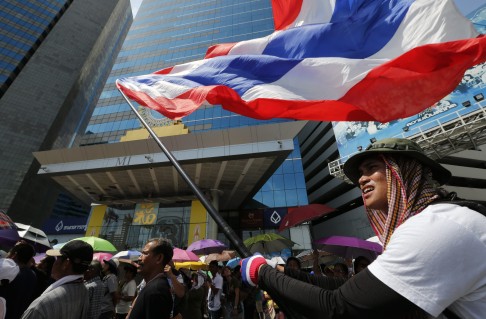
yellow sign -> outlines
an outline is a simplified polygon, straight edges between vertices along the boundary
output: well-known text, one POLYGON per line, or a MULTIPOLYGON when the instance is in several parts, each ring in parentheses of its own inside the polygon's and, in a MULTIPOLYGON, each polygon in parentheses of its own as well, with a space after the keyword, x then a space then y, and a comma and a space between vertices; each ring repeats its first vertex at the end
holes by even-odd
POLYGON ((133 220, 132 225, 151 225, 155 224, 157 220, 158 208, 158 203, 141 203, 136 205, 136 207, 133 220))
POLYGON ((95 206, 92 206, 92 207, 88 224, 86 229, 86 233, 85 236, 93 236, 98 237, 103 223, 103 219, 106 211, 107 206, 105 205, 99 205, 95 206))
POLYGON ((207 213, 206 210, 199 200, 192 201, 191 209, 190 222, 188 236, 188 245, 198 240, 206 238, 207 213))

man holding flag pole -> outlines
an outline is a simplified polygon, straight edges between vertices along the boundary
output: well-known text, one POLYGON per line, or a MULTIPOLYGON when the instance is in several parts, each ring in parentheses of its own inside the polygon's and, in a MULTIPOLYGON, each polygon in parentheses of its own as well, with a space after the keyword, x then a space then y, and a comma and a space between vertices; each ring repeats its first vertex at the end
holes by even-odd
MULTIPOLYGON (((467 69, 486 60, 486 37, 477 34, 469 21, 460 14, 452 1, 442 0, 351 1, 329 0, 272 0, 276 31, 267 37, 236 43, 219 45, 209 48, 206 59, 175 66, 146 75, 117 79, 117 86, 124 96, 153 109, 172 119, 178 119, 191 113, 205 101, 243 115, 259 119, 268 119, 278 117, 304 120, 337 121, 345 120, 386 122, 418 113, 433 104, 454 89, 467 69)), ((242 256, 247 258, 250 253, 189 178, 185 178, 210 214, 242 256)), ((272 296, 292 318, 307 318, 304 314, 294 310, 292 304, 287 304, 283 295, 272 296)), ((178 163, 148 127, 147 128, 176 168, 178 163)), ((182 169, 177 170, 184 177, 182 169)))

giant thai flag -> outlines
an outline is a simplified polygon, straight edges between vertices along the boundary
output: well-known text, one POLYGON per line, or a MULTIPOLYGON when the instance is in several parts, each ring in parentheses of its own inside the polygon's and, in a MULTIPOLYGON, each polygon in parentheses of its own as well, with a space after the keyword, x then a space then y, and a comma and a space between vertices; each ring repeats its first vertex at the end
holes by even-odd
POLYGON ((205 59, 168 68, 146 75, 117 79, 117 87, 130 98, 173 119, 181 118, 197 109, 202 103, 221 104, 223 108, 250 117, 259 119, 282 118, 327 121, 374 121, 385 122, 413 115, 432 105, 454 89, 467 69, 486 60, 486 37, 477 34, 470 21, 460 14, 452 1, 437 0, 272 0, 276 32, 266 37, 235 43, 217 45, 209 48, 205 59))

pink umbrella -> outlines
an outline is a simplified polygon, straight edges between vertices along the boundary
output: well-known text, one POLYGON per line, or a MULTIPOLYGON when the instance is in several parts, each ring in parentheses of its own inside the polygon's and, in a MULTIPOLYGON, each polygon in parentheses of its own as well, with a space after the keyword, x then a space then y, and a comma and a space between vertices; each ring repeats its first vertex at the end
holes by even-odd
POLYGON ((99 252, 93 254, 93 260, 97 260, 101 262, 104 260, 110 260, 113 256, 113 255, 109 253, 99 252))
POLYGON ((199 257, 197 255, 190 251, 185 250, 178 248, 174 248, 173 251, 173 256, 172 260, 175 262, 197 261, 199 261, 199 257))

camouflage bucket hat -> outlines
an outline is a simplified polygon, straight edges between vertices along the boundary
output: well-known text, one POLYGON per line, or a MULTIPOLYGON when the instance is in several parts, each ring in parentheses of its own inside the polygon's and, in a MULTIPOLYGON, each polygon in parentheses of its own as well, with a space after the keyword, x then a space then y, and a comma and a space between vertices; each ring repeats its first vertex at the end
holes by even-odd
POLYGON ((433 178, 442 185, 448 182, 451 177, 451 172, 446 169, 438 163, 426 156, 421 147, 416 143, 410 140, 402 138, 388 138, 379 140, 369 145, 365 150, 354 155, 345 162, 343 168, 344 173, 353 183, 357 184, 360 177, 360 174, 358 170, 359 165, 365 158, 373 155, 382 154, 405 156, 415 159, 432 170, 433 178))

